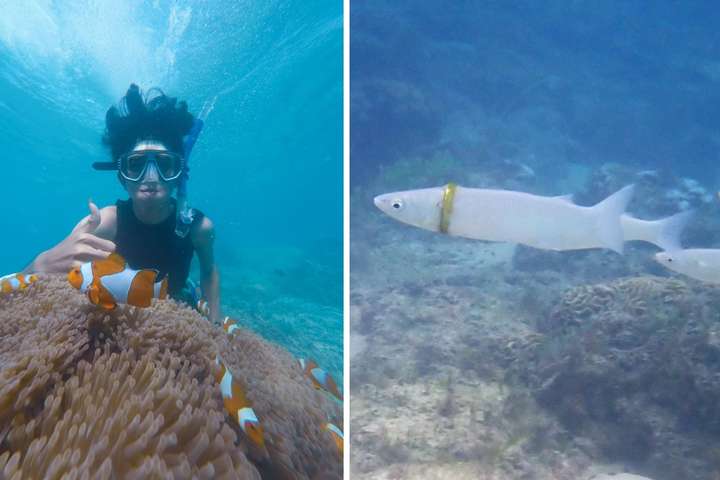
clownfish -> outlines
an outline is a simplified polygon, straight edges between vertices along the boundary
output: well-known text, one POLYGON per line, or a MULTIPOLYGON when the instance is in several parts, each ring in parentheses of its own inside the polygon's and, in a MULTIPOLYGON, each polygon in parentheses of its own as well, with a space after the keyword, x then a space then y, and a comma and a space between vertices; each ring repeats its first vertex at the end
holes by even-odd
POLYGON ((323 428, 329 432, 333 439, 336 445, 339 452, 341 458, 343 457, 344 449, 343 445, 344 441, 344 436, 342 431, 335 425, 330 423, 323 424, 323 428))
POLYGON ((234 330, 241 328, 238 326, 236 321, 227 316, 226 316, 224 320, 223 321, 223 328, 226 332, 228 334, 232 334, 234 330))
POLYGON ((158 272, 150 269, 135 270, 128 267, 123 257, 117 253, 113 253, 105 259, 92 261, 71 269, 67 276, 69 283, 74 287, 84 293, 87 292, 88 297, 92 303, 108 310, 114 309, 117 304, 128 304, 139 307, 150 307, 152 298, 164 299, 167 295, 167 276, 161 282, 155 282, 158 272))
POLYGON ((203 299, 199 299, 196 305, 196 309, 197 309, 199 313, 206 317, 209 316, 209 306, 207 301, 203 299))
POLYGON ((262 449, 265 450, 265 443, 263 429, 242 388, 218 357, 216 357, 216 364, 220 366, 220 373, 216 375, 216 381, 220 384, 220 388, 225 408, 230 415, 237 423, 251 441, 262 449))
POLYGON ((10 274, 0 277, 0 292, 5 293, 26 289, 29 285, 37 281, 37 276, 33 274, 28 275, 17 273, 10 274))
POLYGON ((306 376, 312 381, 313 385, 316 389, 321 389, 331 394, 341 401, 343 400, 342 394, 340 392, 336 383, 330 375, 325 370, 321 368, 311 359, 299 359, 300 366, 306 376))

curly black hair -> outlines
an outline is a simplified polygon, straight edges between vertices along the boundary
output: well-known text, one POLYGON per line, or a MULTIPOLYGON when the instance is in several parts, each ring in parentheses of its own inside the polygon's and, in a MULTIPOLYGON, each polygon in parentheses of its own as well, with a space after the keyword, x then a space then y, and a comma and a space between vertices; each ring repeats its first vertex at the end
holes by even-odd
POLYGON ((160 89, 154 88, 148 91, 144 99, 140 88, 135 84, 131 84, 126 94, 116 106, 111 107, 106 113, 106 129, 102 139, 102 144, 110 148, 113 160, 132 149, 138 141, 151 139, 164 143, 168 149, 183 155, 183 137, 188 134, 193 125, 194 119, 193 115, 188 112, 187 103, 165 95, 160 89))

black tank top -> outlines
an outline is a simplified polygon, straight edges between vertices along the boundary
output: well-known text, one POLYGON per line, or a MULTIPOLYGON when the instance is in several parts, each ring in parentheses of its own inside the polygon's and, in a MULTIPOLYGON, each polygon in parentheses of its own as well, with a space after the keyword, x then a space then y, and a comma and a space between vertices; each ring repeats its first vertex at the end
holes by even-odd
MULTIPOLYGON (((174 212, 164 221, 158 224, 146 224, 138 220, 133 211, 131 199, 116 201, 117 213, 117 230, 115 240, 117 252, 124 257, 130 267, 134 269, 158 269, 160 279, 168 275, 168 294, 177 299, 179 294, 186 284, 194 251, 190 233, 184 239, 175 234, 176 218, 174 212)), ((195 214, 191 230, 204 216, 199 210, 194 210, 195 214)))

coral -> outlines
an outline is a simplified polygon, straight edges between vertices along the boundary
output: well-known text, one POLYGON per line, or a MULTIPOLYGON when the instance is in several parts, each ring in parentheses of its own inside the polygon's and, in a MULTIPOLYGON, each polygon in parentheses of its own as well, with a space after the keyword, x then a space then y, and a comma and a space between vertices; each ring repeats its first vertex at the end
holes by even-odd
POLYGON ((601 456, 611 461, 634 462, 656 478, 704 479, 716 464, 716 454, 706 447, 720 432, 720 382, 716 372, 720 362, 720 344, 718 340, 717 311, 720 306, 720 287, 652 277, 638 277, 618 280, 603 284, 574 287, 567 292, 545 320, 537 323, 544 334, 543 341, 532 352, 532 361, 524 361, 529 371, 526 377, 534 389, 537 401, 555 413, 567 429, 577 435, 591 439, 601 456))
POLYGON ((328 420, 342 426, 341 410, 336 404, 313 389, 290 354, 241 328, 229 336, 202 318, 197 312, 172 301, 158 301, 146 310, 122 306, 109 313, 99 311, 60 277, 44 276, 31 289, 0 296, 0 478, 58 478, 64 475, 109 478, 341 478, 342 469, 331 434, 321 428, 328 420), (268 458, 261 457, 226 412, 213 376, 215 355, 219 354, 247 391, 247 395, 265 429, 268 458))
POLYGON ((581 324, 583 320, 607 310, 612 309, 636 316, 646 314, 650 305, 663 304, 673 304, 682 301, 687 295, 689 291, 687 285, 683 281, 653 277, 635 277, 592 285, 581 285, 568 290, 551 312, 547 319, 542 319, 538 325, 539 330, 545 333, 562 330, 581 324))

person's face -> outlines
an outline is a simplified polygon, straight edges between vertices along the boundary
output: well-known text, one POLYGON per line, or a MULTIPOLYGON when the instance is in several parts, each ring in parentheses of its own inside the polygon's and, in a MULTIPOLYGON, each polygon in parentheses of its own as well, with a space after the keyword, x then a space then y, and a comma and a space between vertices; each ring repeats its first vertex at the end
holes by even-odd
MULTIPOLYGON (((133 201, 138 202, 156 202, 168 200, 172 194, 173 190, 177 184, 177 180, 166 181, 160 176, 155 162, 149 161, 143 175, 138 181, 131 181, 126 179, 122 179, 123 184, 133 201)), ((148 152, 155 152, 159 153, 169 151, 161 141, 141 141, 136 144, 132 151, 137 152, 143 151, 148 152)))

